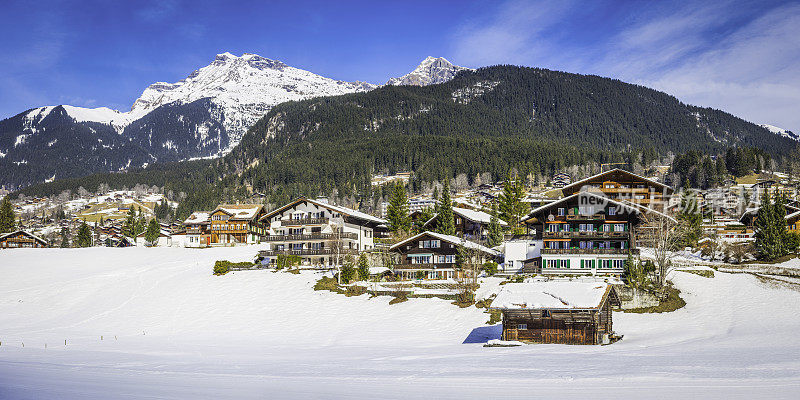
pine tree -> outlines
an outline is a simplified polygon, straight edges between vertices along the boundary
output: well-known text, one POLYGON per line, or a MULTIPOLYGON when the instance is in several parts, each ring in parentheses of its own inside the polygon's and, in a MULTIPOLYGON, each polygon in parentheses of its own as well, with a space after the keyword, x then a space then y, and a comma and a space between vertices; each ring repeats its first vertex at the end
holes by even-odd
POLYGON ((140 234, 145 232, 147 228, 147 220, 146 222, 144 211, 140 208, 138 213, 138 217, 135 224, 135 228, 134 231, 136 237, 140 234))
POLYGON ((685 229, 683 230, 682 245, 685 247, 695 247, 702 233, 702 214, 699 209, 698 194, 690 190, 684 190, 682 194, 680 209, 678 215, 678 219, 684 222, 685 229))
POLYGON ((424 224, 435 217, 435 212, 433 208, 428 207, 421 210, 415 221, 413 221, 411 234, 417 234, 422 233, 425 229, 423 226, 424 224))
MULTIPOLYGON (((758 253, 759 257, 765 260, 772 260, 780 256, 782 239, 779 234, 776 224, 775 211, 768 191, 764 190, 761 197, 761 203, 756 218, 754 226, 755 232, 755 246, 758 253)), ((781 222, 783 222, 783 216, 780 216, 781 222)))
POLYGON ((358 260, 358 275, 360 280, 366 281, 369 279, 370 273, 369 265, 366 253, 361 253, 358 260))
POLYGON ((63 248, 68 248, 69 246, 69 231, 68 227, 64 226, 66 227, 62 227, 60 237, 61 235, 61 242, 60 247, 63 248))
POLYGON ((411 228, 411 222, 408 210, 408 200, 405 189, 401 183, 396 183, 393 189, 387 212, 387 220, 391 231, 396 233, 399 232, 410 232, 411 228))
POLYGON ((454 213, 453 213, 451 196, 450 191, 449 184, 446 180, 442 191, 441 200, 438 209, 438 214, 436 218, 437 223, 436 232, 448 235, 455 235, 454 213))
POLYGON ((503 241, 503 235, 502 228, 499 222, 498 215, 498 211, 497 204, 493 203, 489 227, 488 228, 488 236, 487 243, 489 247, 494 247, 500 245, 503 241))
POLYGON ((134 206, 130 206, 129 210, 124 224, 122 230, 123 235, 129 237, 135 237, 135 229, 136 221, 135 210, 134 206))
POLYGON ((15 230, 15 217, 11 203, 9 197, 5 196, 0 204, 0 233, 6 233, 11 232, 15 230))
POLYGON ((775 235, 779 240, 778 256, 785 256, 788 252, 788 231, 785 216, 787 215, 785 205, 786 200, 783 194, 779 193, 776 191, 773 205, 774 225, 775 235))
POLYGON ((91 247, 92 243, 91 231, 85 220, 81 224, 78 230, 76 243, 77 247, 91 247))
POLYGON ((521 221, 527 211, 525 205, 522 201, 525 195, 524 189, 519 179, 513 178, 509 175, 505 183, 504 190, 499 197, 499 204, 500 218, 507 222, 513 234, 519 234, 523 233, 521 221))
POLYGON ((145 234, 145 239, 148 243, 152 244, 156 243, 159 237, 160 231, 160 227, 156 218, 152 218, 149 222, 145 234))

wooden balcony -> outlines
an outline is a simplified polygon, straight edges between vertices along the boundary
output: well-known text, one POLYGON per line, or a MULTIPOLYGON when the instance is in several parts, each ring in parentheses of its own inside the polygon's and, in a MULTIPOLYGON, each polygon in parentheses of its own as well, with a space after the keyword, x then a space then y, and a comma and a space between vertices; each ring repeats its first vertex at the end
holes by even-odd
POLYGON ((279 242, 318 240, 338 240, 340 239, 357 240, 359 236, 355 233, 343 233, 339 234, 333 233, 311 233, 309 234, 287 235, 271 235, 263 236, 261 240, 272 242, 281 241, 279 242))
POLYGON ((625 239, 629 237, 630 232, 613 232, 591 231, 576 232, 570 231, 549 232, 545 231, 543 234, 543 239, 554 238, 568 238, 583 239, 596 238, 619 239, 625 239))
POLYGON ((294 226, 315 225, 324 225, 329 223, 329 218, 303 218, 301 219, 287 219, 281 220, 281 226, 294 226))
POLYGON ((600 255, 627 255, 629 252, 634 255, 639 255, 639 249, 619 249, 615 248, 609 249, 582 249, 578 248, 572 249, 551 249, 545 248, 541 250, 541 254, 558 255, 560 254, 567 255, 595 254, 600 255))
POLYGON ((298 250, 265 250, 259 251, 259 255, 263 257, 283 255, 309 256, 326 255, 357 255, 360 253, 355 249, 342 249, 338 250, 332 249, 302 249, 298 250))
POLYGON ((392 267, 395 269, 404 270, 421 270, 444 269, 453 269, 456 265, 452 263, 422 263, 420 264, 396 264, 392 267))

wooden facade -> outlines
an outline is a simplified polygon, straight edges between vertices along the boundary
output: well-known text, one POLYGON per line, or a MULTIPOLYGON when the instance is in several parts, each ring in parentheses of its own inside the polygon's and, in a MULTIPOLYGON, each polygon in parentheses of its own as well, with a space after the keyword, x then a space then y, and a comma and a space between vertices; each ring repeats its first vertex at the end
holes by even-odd
POLYGON ((266 231, 265 227, 260 223, 260 219, 265 213, 261 205, 219 205, 211 214, 210 236, 212 245, 254 244, 260 242, 260 238, 266 231))
POLYGON ((48 247, 48 242, 24 230, 19 230, 17 231, 0 235, 0 248, 41 248, 48 247))
POLYGON ((458 247, 462 245, 476 249, 482 258, 481 263, 495 258, 498 253, 493 250, 477 244, 454 236, 440 234, 426 231, 396 244, 391 247, 390 251, 399 254, 400 262, 394 266, 395 275, 402 279, 422 279, 426 280, 457 279, 462 277, 462 272, 456 265, 456 256, 458 252, 458 247))
POLYGON ((619 299, 613 287, 609 285, 606 293, 596 307, 579 309, 547 308, 535 308, 501 309, 502 315, 502 339, 509 341, 518 341, 530 343, 549 344, 593 345, 610 343, 615 340, 612 308, 620 305, 619 299))
POLYGON ((561 189, 565 197, 583 191, 592 191, 601 193, 610 199, 629 202, 663 212, 667 207, 669 199, 673 193, 673 188, 664 184, 618 168, 569 184, 561 189))

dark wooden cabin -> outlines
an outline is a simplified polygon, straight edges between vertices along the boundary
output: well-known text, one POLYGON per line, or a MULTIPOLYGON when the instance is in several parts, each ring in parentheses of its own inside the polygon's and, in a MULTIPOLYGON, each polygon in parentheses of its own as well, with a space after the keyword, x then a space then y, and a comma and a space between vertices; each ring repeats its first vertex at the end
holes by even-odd
POLYGON ((553 281, 528 283, 506 284, 492 304, 492 309, 502 311, 502 340, 549 344, 565 344, 588 345, 607 344, 616 340, 613 327, 612 307, 618 307, 620 303, 618 296, 612 286, 606 283, 594 282, 553 281))
POLYGON ((17 231, 5 234, 0 234, 0 248, 39 248, 48 247, 47 241, 24 230, 17 230, 17 231))

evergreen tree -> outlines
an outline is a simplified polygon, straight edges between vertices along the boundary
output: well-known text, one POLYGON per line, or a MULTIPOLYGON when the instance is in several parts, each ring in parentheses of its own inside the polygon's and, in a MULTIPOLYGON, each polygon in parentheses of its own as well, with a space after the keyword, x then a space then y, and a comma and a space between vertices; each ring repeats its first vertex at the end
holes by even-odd
POLYGON ((684 190, 682 194, 681 202, 680 206, 681 208, 678 214, 678 219, 683 221, 685 228, 682 235, 682 247, 695 247, 702 233, 702 214, 699 208, 698 194, 691 190, 684 190))
POLYGON ((90 247, 92 244, 92 240, 91 231, 85 220, 81 224, 78 230, 76 243, 77 247, 90 247))
POLYGON ((521 221, 526 212, 526 207, 522 200, 525 195, 524 189, 520 180, 513 178, 509 175, 505 183, 504 190, 499 197, 499 207, 500 217, 507 223, 514 234, 521 234, 524 230, 522 226, 521 221))
POLYGON ((436 218, 437 225, 436 232, 448 235, 454 235, 455 233, 454 217, 453 213, 451 196, 450 191, 449 184, 446 180, 442 191, 441 202, 438 207, 438 214, 436 218))
POLYGON ((358 275, 360 280, 368 281, 370 274, 369 264, 366 253, 361 253, 358 260, 358 275))
POLYGON ((435 217, 435 212, 433 208, 427 207, 422 209, 416 219, 412 224, 412 229, 411 234, 417 234, 421 233, 426 229, 422 226, 427 222, 435 217))
POLYGON ((789 238, 788 237, 788 231, 785 216, 787 215, 785 205, 786 200, 783 194, 776 191, 774 197, 773 210, 775 235, 779 240, 780 244, 779 245, 778 256, 784 256, 789 252, 788 245, 789 238))
POLYGON ((411 228, 411 222, 408 210, 408 200, 405 189, 402 184, 397 183, 394 185, 387 212, 387 220, 391 231, 396 233, 399 232, 410 232, 411 228))
POLYGON ((492 208, 490 222, 488 230, 488 236, 487 243, 489 247, 494 247, 500 245, 503 241, 503 234, 501 226, 499 222, 498 215, 498 211, 497 204, 493 202, 492 208))
POLYGON ((0 204, 0 233, 6 233, 11 232, 15 230, 15 217, 11 203, 9 197, 5 196, 0 204))
POLYGON ((341 282, 345 284, 349 283, 355 278, 356 270, 353 265, 349 262, 345 262, 340 271, 341 277, 341 282))
MULTIPOLYGON (((761 197, 761 203, 755 221, 755 246, 758 253, 759 257, 765 260, 773 260, 781 255, 782 239, 776 226, 776 216, 773 204, 768 191, 764 190, 761 197)), ((783 216, 780 216, 781 222, 783 222, 783 216)))
POLYGON ((156 243, 159 237, 160 231, 160 227, 156 218, 152 218, 149 222, 145 234, 145 238, 146 242, 152 244, 156 243))
POLYGON ((61 237, 61 242, 60 247, 63 248, 68 248, 69 246, 69 231, 68 227, 64 226, 66 227, 62 227, 60 235, 61 237))
POLYGON ((142 233, 144 233, 147 227, 147 223, 144 212, 140 207, 138 213, 138 217, 136 220, 134 232, 136 237, 137 236, 142 233))
POLYGON ((122 235, 129 237, 135 237, 136 221, 135 209, 133 205, 129 209, 125 222, 122 228, 122 235))

